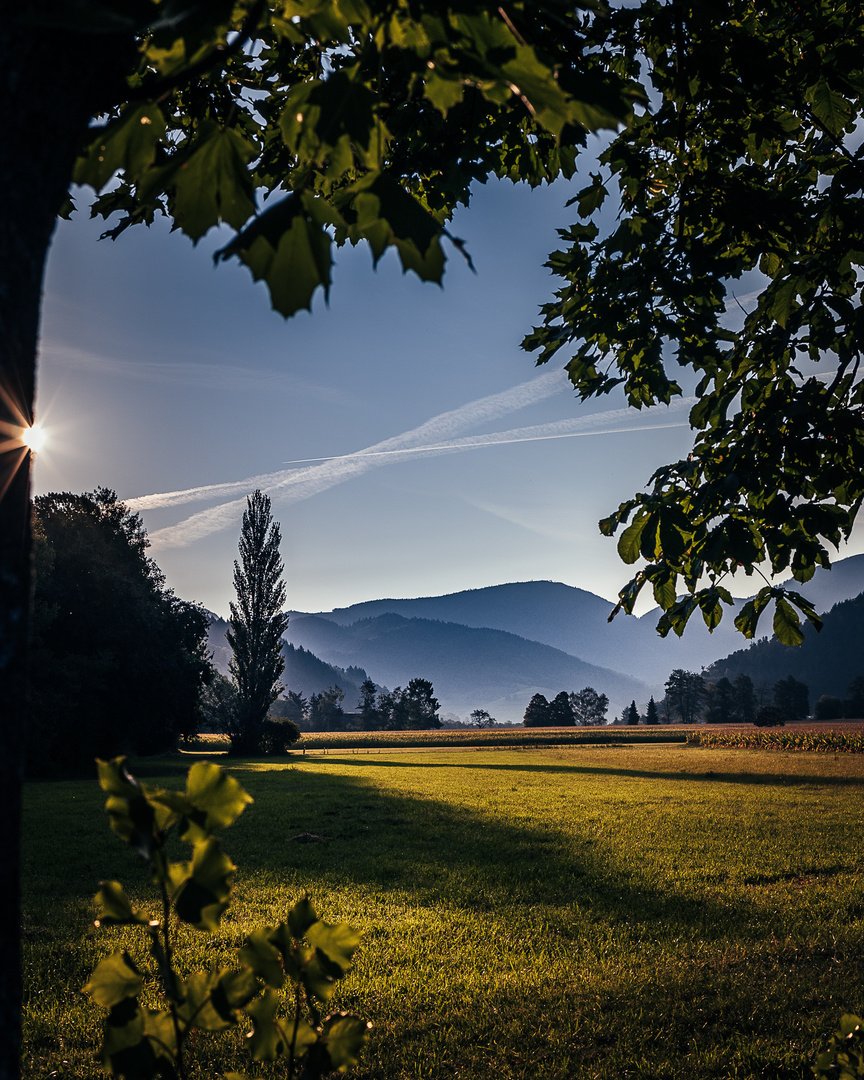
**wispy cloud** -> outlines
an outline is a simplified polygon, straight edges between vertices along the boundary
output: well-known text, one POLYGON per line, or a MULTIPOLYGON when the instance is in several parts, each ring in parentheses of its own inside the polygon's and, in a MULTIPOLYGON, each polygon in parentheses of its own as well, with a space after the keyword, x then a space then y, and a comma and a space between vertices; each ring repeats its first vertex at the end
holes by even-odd
POLYGON ((187 546, 206 536, 237 524, 245 504, 245 496, 257 487, 267 492, 275 503, 286 504, 299 502, 386 464, 513 443, 684 426, 687 421, 678 418, 692 406, 694 399, 681 399, 663 411, 664 422, 655 422, 656 410, 636 416, 626 408, 571 419, 495 432, 458 437, 460 432, 551 397, 569 387, 563 372, 553 371, 504 392, 481 399, 435 417, 415 428, 351 454, 328 458, 318 464, 245 478, 240 481, 154 494, 126 500, 134 510, 147 510, 219 498, 228 500, 151 534, 151 542, 158 548, 187 546))
POLYGON ((267 371, 230 364, 170 360, 156 361, 117 358, 80 348, 46 340, 40 346, 40 360, 61 369, 68 369, 149 383, 183 385, 212 390, 249 391, 260 393, 262 387, 272 388, 279 384, 308 391, 315 389, 312 384, 285 371, 267 371))

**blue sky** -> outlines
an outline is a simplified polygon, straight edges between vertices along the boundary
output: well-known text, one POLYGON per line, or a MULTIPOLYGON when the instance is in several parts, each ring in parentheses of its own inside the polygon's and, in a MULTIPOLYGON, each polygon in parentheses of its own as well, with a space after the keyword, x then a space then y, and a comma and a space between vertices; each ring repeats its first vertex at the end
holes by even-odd
POLYGON ((36 492, 110 487, 138 509, 153 540, 153 554, 177 594, 227 614, 244 494, 271 486, 274 515, 281 523, 289 607, 317 611, 373 598, 430 595, 518 580, 556 579, 613 598, 629 575, 596 522, 646 481, 655 467, 686 452, 690 440, 681 408, 622 415, 620 399, 579 404, 560 369, 538 368, 518 345, 555 285, 543 262, 573 213, 563 205, 583 181, 537 190, 497 182, 481 189, 451 229, 469 245, 478 273, 451 250, 443 289, 402 273, 392 253, 373 272, 367 251, 338 251, 329 307, 319 294, 312 310, 287 321, 271 311, 266 291, 239 265, 212 266, 211 252, 224 240, 214 232, 196 247, 162 223, 97 244, 101 224, 88 221, 85 210, 57 229, 45 283, 38 393, 38 414, 50 437, 34 472, 36 492))

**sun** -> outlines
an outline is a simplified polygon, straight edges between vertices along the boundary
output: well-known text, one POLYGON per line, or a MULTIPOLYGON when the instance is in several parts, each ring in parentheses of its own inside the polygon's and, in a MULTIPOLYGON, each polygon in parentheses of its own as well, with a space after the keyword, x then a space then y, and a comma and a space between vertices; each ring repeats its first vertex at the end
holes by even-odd
POLYGON ((45 446, 46 436, 44 429, 37 423, 24 429, 21 437, 23 442, 32 452, 37 453, 45 446))

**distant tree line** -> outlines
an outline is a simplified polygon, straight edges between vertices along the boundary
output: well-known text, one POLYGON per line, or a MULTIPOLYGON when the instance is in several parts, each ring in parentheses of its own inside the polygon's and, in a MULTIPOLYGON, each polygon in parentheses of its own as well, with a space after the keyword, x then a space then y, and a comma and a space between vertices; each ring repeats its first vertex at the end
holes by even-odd
POLYGON ((361 696, 357 707, 361 730, 419 730, 442 727, 439 715, 440 704, 434 693, 433 684, 428 680, 419 677, 411 679, 406 688, 398 687, 391 691, 378 689, 371 679, 366 679, 360 686, 361 696))
POLYGON ((598 694, 593 687, 586 687, 577 692, 560 691, 551 702, 541 693, 534 694, 526 709, 523 720, 524 726, 529 727, 576 726, 596 726, 604 723, 609 703, 606 694, 598 694))
MULTIPOLYGON (((676 668, 671 674, 665 686, 665 697, 660 706, 667 722, 723 724, 752 723, 761 726, 776 726, 805 719, 810 715, 809 687, 791 674, 777 680, 772 684, 762 683, 756 686, 749 675, 740 672, 733 681, 725 676, 713 678, 676 668)), ((815 705, 814 715, 817 720, 864 718, 864 676, 858 676, 849 684, 846 698, 822 695, 815 705)))

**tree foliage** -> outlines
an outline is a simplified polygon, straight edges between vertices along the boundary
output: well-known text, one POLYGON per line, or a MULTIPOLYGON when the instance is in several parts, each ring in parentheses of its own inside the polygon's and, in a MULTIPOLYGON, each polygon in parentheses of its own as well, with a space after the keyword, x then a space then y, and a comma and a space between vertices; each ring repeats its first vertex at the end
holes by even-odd
POLYGON ((585 687, 581 691, 570 694, 570 702, 576 725, 599 725, 605 723, 609 703, 607 695, 597 693, 593 687, 585 687))
POLYGON ((705 697, 705 683, 700 674, 675 668, 671 673, 665 685, 665 689, 667 708, 673 715, 677 715, 683 724, 693 724, 700 718, 702 705, 705 697))
POLYGON ((341 704, 344 699, 344 694, 339 686, 330 686, 327 690, 310 695, 309 702, 307 723, 310 731, 329 731, 342 730, 344 726, 344 711, 341 704))
POLYGON ((775 684, 772 691, 773 703, 781 712, 786 722, 794 722, 806 718, 809 714, 809 693, 807 685, 790 675, 775 684))
POLYGON ((274 307, 287 316, 309 305, 315 289, 330 290, 333 246, 368 242, 375 263, 393 246, 405 268, 425 279, 440 280, 444 265, 445 224, 457 204, 468 202, 470 184, 492 174, 537 184, 574 172, 576 152, 590 129, 615 126, 628 115, 631 92, 619 75, 603 71, 583 48, 591 18, 556 0, 533 4, 518 1, 505 9, 473 0, 420 7, 377 0, 308 3, 261 0, 208 4, 193 1, 177 13, 145 0, 126 16, 104 10, 104 25, 123 23, 139 46, 126 73, 127 88, 92 133, 75 166, 74 181, 97 190, 91 213, 116 220, 106 235, 116 237, 127 228, 165 214, 195 241, 219 223, 235 231, 216 259, 237 258, 267 284, 274 307), (275 196, 265 209, 258 206, 258 194, 275 196))
POLYGON ((240 562, 234 562, 234 584, 237 602, 230 605, 231 616, 226 637, 233 653, 229 666, 237 689, 237 709, 229 730, 233 753, 253 754, 260 751, 263 727, 270 707, 282 690, 279 679, 285 667, 280 642, 288 624, 288 615, 282 611, 286 594, 282 574, 284 569, 279 550, 281 535, 279 525, 272 520, 269 497, 259 490, 247 499, 247 508, 244 512, 239 546, 240 562))
MULTIPOLYGON (((580 217, 548 264, 563 283, 525 344, 544 362, 564 356, 572 383, 583 399, 620 389, 635 409, 667 403, 694 380, 693 448, 686 458, 657 470, 648 489, 623 502, 600 526, 606 534, 619 533, 618 550, 624 563, 643 565, 621 593, 616 610, 630 611, 646 585, 664 611, 659 631, 681 633, 694 611, 713 629, 731 600, 727 579, 740 568, 808 581, 817 566, 829 566, 829 549, 849 536, 864 495, 864 383, 858 377, 864 326, 860 296, 864 246, 864 160, 859 131, 864 105, 864 8, 850 0, 820 0, 804 5, 761 0, 727 0, 711 5, 645 0, 613 10, 607 22, 591 24, 600 65, 644 79, 651 103, 608 146, 592 179, 573 199, 580 217)), ((773 603, 775 634, 787 645, 802 640, 798 610, 818 626, 814 608, 797 593, 768 580, 734 622, 750 638, 762 611, 773 603)))
POLYGON ((113 491, 101 488, 87 494, 53 493, 36 498, 33 511, 36 542, 35 603, 28 761, 31 772, 46 773, 92 768, 93 757, 123 751, 144 754, 172 749, 179 736, 195 732, 200 716, 198 695, 214 674, 206 657, 207 616, 201 608, 178 599, 165 585, 161 571, 147 554, 149 543, 140 517, 126 508, 113 491))
POLYGON ((525 727, 540 727, 547 726, 548 720, 549 700, 541 693, 535 693, 530 700, 524 714, 523 721, 525 727))
POLYGON ((496 723, 495 719, 486 709, 473 709, 470 715, 470 719, 471 725, 480 728, 493 727, 496 723))

